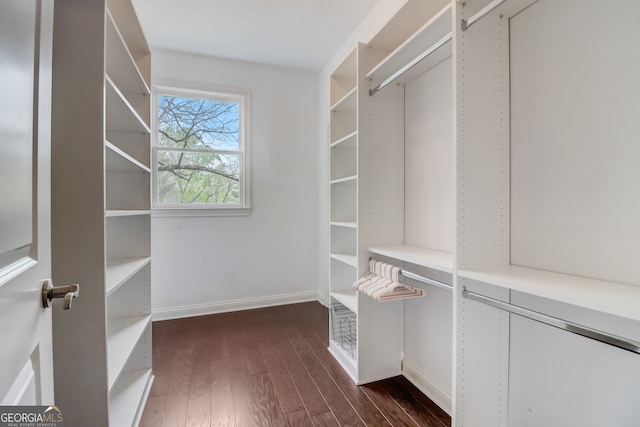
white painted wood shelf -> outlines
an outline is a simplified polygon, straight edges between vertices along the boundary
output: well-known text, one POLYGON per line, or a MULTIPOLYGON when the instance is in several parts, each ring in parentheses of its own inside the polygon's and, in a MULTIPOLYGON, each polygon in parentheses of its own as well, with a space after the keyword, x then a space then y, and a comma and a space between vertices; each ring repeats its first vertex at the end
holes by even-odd
POLYGON ((151 259, 150 257, 142 257, 138 258, 107 259, 106 270, 106 292, 107 296, 111 294, 135 274, 150 263, 151 259))
POLYGON ((394 246, 373 246, 368 248, 370 253, 384 256, 417 265, 449 273, 453 273, 453 254, 451 253, 410 246, 396 245, 394 246))
POLYGON ((329 223, 331 226, 347 228, 357 228, 357 223, 355 222, 345 222, 333 221, 329 223))
POLYGON ((131 404, 135 402, 145 401, 150 391, 153 379, 152 369, 142 369, 131 372, 122 375, 117 384, 112 391, 112 395, 110 398, 109 406, 111 425, 116 426, 137 425, 139 422, 144 408, 131 404))
POLYGON ((341 262, 342 263, 352 267, 357 268, 357 258, 355 255, 337 254, 330 254, 331 258, 341 262))
POLYGON ((111 13, 107 10, 106 47, 106 73, 124 94, 130 104, 136 106, 136 110, 141 116, 146 125, 150 127, 150 110, 144 106, 149 103, 150 90, 148 85, 138 67, 135 60, 115 23, 111 13))
MULTIPOLYGON (((366 75, 373 87, 379 84, 404 67, 437 42, 451 34, 452 28, 452 5, 448 4, 439 12, 379 63, 366 75)), ((436 51, 421 61, 397 80, 401 82, 410 80, 430 69, 452 55, 452 42, 450 39, 436 51)))
POLYGON ((329 182, 331 185, 344 184, 354 184, 357 180, 357 175, 352 175, 354 176, 350 176, 333 180, 329 182))
POLYGON ((122 372, 136 345, 145 331, 151 325, 151 315, 140 316, 121 318, 109 319, 108 324, 108 367, 109 389, 111 389, 122 372))
POLYGON ((354 131, 349 134, 330 144, 331 148, 337 147, 345 149, 356 149, 357 145, 357 138, 358 132, 354 131))
POLYGON ((107 155, 107 170, 115 172, 141 172, 150 173, 150 168, 142 163, 126 152, 108 141, 105 144, 107 155))
POLYGON ((144 121, 115 84, 108 75, 105 75, 106 101, 106 115, 108 127, 107 128, 108 131, 117 131, 131 133, 139 133, 150 134, 150 128, 144 121))
POLYGON ((151 211, 149 210, 107 210, 105 214, 107 218, 108 217, 114 217, 133 216, 150 215, 151 211))
POLYGON ((331 297, 346 307, 353 312, 357 314, 358 312, 358 292, 355 290, 347 291, 332 291, 330 294, 331 297))
POLYGON ((476 270, 458 270, 458 276, 536 296, 630 319, 640 321, 640 286, 600 280, 512 265, 499 267, 476 270))

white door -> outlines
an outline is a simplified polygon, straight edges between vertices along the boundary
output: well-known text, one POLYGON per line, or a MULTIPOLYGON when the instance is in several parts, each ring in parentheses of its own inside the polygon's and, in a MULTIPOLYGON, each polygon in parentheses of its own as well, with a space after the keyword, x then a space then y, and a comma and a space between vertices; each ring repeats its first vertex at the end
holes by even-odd
POLYGON ((41 300, 42 281, 51 276, 50 174, 51 74, 53 0, 0 0, 0 329, 0 405, 54 405, 53 385, 52 324, 51 309, 44 309, 41 300))

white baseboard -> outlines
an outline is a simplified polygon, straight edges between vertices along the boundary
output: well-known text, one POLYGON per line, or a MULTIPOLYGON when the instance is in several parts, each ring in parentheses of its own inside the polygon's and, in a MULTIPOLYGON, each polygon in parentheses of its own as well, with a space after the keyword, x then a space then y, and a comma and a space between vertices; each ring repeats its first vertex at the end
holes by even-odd
POLYGON ((404 359, 402 370, 403 375, 421 391, 449 415, 452 416, 452 398, 450 393, 414 365, 404 359))
POLYGON ((157 321, 199 316, 220 313, 252 309, 313 301, 318 301, 319 297, 318 293, 313 291, 304 292, 263 297, 217 302, 202 304, 156 309, 152 311, 152 321, 157 321))

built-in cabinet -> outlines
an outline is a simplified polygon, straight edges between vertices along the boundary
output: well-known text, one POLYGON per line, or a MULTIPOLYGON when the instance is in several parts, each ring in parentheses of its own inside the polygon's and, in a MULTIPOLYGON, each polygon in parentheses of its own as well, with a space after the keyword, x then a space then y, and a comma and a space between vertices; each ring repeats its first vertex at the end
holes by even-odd
POLYGON ((330 128, 331 262, 331 301, 349 308, 357 325, 357 358, 340 354, 339 336, 333 336, 329 347, 358 384, 383 377, 390 372, 402 373, 453 416, 455 426, 636 425, 638 415, 631 397, 640 395, 640 289, 639 250, 640 180, 638 169, 640 127, 632 114, 640 110, 638 28, 631 21, 640 11, 636 2, 526 0, 445 2, 408 0, 368 43, 359 44, 332 76, 330 128), (406 283, 424 289, 425 297, 385 304, 351 291, 351 284, 368 271, 369 257, 399 265, 402 269, 453 287, 453 292, 405 278, 406 283), (612 345, 572 333, 584 327, 614 337, 612 345), (387 347, 383 364, 369 363, 381 342, 387 347), (532 311, 537 321, 506 310, 515 306, 532 311), (474 294, 509 304, 502 309, 481 302, 474 294), (616 347, 616 337, 628 344, 616 347))
POLYGON ((65 421, 68 425, 129 426, 138 424, 152 381, 150 258, 150 53, 130 0, 57 0, 55 4, 53 84, 53 198, 52 213, 53 253, 53 278, 56 283, 80 283, 80 294, 70 311, 54 311, 54 366, 56 402, 64 412, 65 421))

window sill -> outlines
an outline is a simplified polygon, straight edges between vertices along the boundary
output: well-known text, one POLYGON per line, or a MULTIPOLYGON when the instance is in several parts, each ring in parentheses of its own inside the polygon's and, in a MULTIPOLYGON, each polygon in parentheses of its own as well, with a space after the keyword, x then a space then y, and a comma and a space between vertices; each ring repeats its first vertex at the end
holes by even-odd
POLYGON ((247 207, 241 208, 237 207, 229 208, 153 208, 151 216, 154 218, 177 217, 211 217, 234 216, 250 216, 252 211, 252 207, 247 207))

